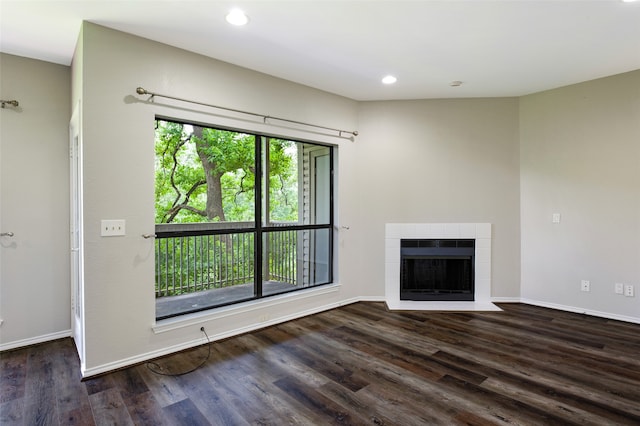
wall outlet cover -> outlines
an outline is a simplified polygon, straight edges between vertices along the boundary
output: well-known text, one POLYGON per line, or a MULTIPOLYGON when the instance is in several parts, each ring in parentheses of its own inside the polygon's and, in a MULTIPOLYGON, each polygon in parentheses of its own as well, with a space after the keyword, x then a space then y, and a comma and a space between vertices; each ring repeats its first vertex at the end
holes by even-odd
POLYGON ((627 297, 633 297, 634 295, 634 286, 632 285, 625 285, 624 290, 624 295, 627 297))
POLYGON ((585 292, 589 292, 590 290, 590 281, 586 280, 582 280, 581 283, 581 291, 585 292))

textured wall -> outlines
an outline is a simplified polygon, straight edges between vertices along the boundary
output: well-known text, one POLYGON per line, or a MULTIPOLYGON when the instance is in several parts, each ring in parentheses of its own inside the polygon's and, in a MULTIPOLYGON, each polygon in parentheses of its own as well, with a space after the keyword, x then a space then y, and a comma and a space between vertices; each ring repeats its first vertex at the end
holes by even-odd
POLYGON ((360 205, 365 206, 359 225, 366 230, 361 235, 363 242, 363 280, 368 283, 368 294, 378 294, 384 287, 384 223, 491 223, 493 231, 493 268, 492 297, 519 297, 519 167, 518 144, 518 101, 515 97, 490 99, 474 99, 374 102, 362 104, 359 122, 363 137, 359 141, 358 169, 361 186, 358 194, 360 205))
POLYGON ((15 237, 0 237, 0 318, 3 322, 0 328, 0 349, 30 344, 70 334, 69 247, 69 191, 68 128, 70 116, 70 71, 68 67, 0 53, 0 97, 5 100, 14 99, 19 101, 19 108, 0 109, 0 232, 14 232, 15 237))
POLYGON ((574 309, 640 319, 640 213, 640 70, 523 97, 520 109, 522 225, 522 296, 527 299, 574 309), (636 297, 628 298, 614 293, 615 282, 635 284, 636 297), (592 290, 588 293, 580 291, 581 280, 590 280, 592 290), (561 223, 552 223, 553 213, 561 213, 561 223))

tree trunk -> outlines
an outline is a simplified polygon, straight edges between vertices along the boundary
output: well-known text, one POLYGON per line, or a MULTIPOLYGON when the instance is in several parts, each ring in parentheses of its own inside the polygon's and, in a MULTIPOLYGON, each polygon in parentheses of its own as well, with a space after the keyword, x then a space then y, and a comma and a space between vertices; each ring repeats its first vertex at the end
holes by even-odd
POLYGON ((218 217, 220 221, 226 221, 223 209, 221 181, 222 173, 216 171, 217 166, 215 162, 210 161, 206 153, 206 147, 203 138, 203 128, 199 126, 193 126, 194 131, 193 134, 197 137, 196 144, 196 149, 204 169, 206 184, 206 214, 208 219, 211 220, 218 217))

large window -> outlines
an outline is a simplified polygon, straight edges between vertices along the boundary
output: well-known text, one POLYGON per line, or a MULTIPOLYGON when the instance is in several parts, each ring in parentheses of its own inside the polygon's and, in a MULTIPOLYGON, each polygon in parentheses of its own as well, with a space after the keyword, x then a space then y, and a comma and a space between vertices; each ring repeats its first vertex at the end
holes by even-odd
POLYGON ((155 145, 156 289, 156 318, 160 319, 330 283, 332 278, 333 198, 333 148, 318 144, 281 139, 166 120, 156 120, 155 145))

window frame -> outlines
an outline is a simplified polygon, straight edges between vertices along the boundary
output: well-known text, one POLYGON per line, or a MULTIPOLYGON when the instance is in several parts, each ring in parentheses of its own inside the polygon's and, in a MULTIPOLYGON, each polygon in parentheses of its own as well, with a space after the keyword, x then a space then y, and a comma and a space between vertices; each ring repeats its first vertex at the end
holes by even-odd
MULTIPOLYGON (((167 315, 158 316, 156 308, 156 321, 178 318, 182 316, 248 302, 260 301, 277 296, 334 284, 334 251, 335 229, 334 225, 335 187, 335 145, 314 141, 277 135, 265 132, 259 132, 169 117, 156 115, 153 122, 163 121, 186 125, 195 125, 217 130, 241 133, 254 137, 254 161, 255 171, 254 194, 254 218, 252 227, 235 227, 231 226, 220 229, 218 224, 226 222, 214 222, 211 228, 206 227, 212 222, 205 222, 174 224, 155 224, 156 240, 179 237, 222 235, 253 233, 254 243, 253 259, 254 263, 253 297, 198 307, 167 315), (269 221, 263 218, 263 198, 265 194, 263 181, 270 178, 264 175, 264 147, 268 147, 269 139, 275 139, 316 146, 328 149, 329 161, 328 177, 329 181, 329 222, 320 224, 306 224, 268 225, 269 221), (264 278, 262 274, 265 259, 263 255, 263 237, 271 233, 290 231, 314 231, 326 229, 328 234, 327 249, 327 280, 302 287, 267 295, 262 294, 264 278), (182 227, 199 228, 180 230, 174 229, 182 227)), ((303 260, 296 258, 298 268, 303 260)), ((154 288, 157 289, 158 283, 156 278, 154 288)), ((299 218, 303 212, 298 211, 299 218)), ((298 191, 302 190, 299 183, 298 191)), ((154 205, 156 200, 154 195, 154 205)))

